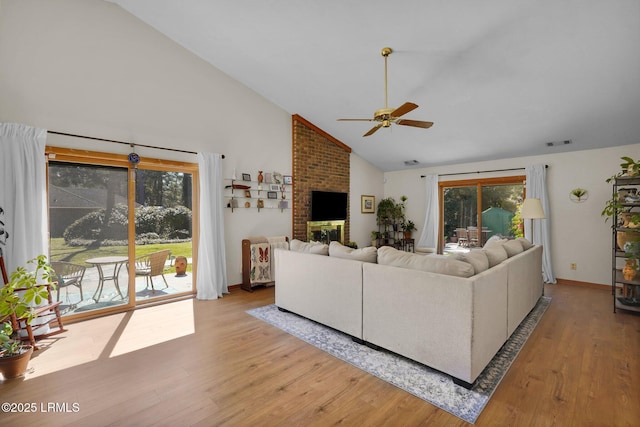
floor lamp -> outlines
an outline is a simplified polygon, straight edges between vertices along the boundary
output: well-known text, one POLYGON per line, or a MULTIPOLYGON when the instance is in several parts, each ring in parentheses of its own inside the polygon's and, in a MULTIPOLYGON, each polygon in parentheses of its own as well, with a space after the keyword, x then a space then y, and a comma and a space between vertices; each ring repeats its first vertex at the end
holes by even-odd
POLYGON ((524 200, 521 209, 521 218, 526 219, 531 219, 531 240, 533 244, 535 244, 534 240, 533 227, 533 219, 544 219, 545 216, 540 199, 536 198, 528 198, 524 200))

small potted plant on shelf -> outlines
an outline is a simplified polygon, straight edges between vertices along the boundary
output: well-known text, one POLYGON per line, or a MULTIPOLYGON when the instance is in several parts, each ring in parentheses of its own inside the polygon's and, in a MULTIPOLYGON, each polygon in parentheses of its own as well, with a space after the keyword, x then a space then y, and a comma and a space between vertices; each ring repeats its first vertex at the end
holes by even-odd
POLYGON ((635 177, 640 176, 640 161, 635 161, 631 158, 627 156, 624 156, 620 158, 624 161, 620 165, 621 171, 607 179, 606 182, 609 183, 613 182, 615 179, 623 177, 635 177))
POLYGON ((626 263, 625 267, 623 269, 623 275, 625 279, 629 281, 634 280, 637 274, 639 268, 638 263, 639 258, 640 260, 640 241, 632 241, 625 243, 624 248, 626 263))
POLYGON ((416 229, 414 222, 410 220, 406 220, 402 225, 402 229, 404 234, 404 238, 406 239, 410 239, 412 235, 413 231, 417 230, 416 229))
MULTIPOLYGON (((634 189, 623 188, 619 188, 617 192, 607 201, 604 208, 601 213, 601 216, 605 217, 605 223, 609 218, 613 218, 612 228, 619 228, 616 232, 616 242, 619 249, 624 251, 624 247, 627 242, 640 240, 640 233, 631 229, 640 228, 640 212, 632 212, 633 206, 629 204, 640 201, 636 196, 634 189)), ((621 171, 607 179, 606 182, 610 183, 615 181, 619 178, 640 176, 640 161, 635 161, 631 158, 626 156, 621 158, 623 162, 620 165, 621 171)))
POLYGON ((52 270, 48 263, 45 255, 41 255, 28 261, 28 264, 35 264, 35 271, 30 271, 25 267, 19 267, 11 274, 9 282, 0 289, 0 371, 5 379, 21 377, 26 371, 29 360, 33 351, 33 347, 29 345, 23 345, 17 331, 13 329, 18 325, 12 324, 16 319, 31 324, 36 315, 34 307, 47 300, 49 290, 37 282, 41 280, 54 287, 52 270))

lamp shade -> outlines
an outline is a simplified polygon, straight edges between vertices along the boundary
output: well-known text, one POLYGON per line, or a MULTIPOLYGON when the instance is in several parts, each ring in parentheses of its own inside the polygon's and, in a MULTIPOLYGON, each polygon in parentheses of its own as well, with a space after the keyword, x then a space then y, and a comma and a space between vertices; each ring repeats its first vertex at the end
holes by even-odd
POLYGON ((528 198, 524 200, 521 209, 521 218, 526 219, 541 219, 545 218, 545 215, 540 199, 534 198, 528 198))

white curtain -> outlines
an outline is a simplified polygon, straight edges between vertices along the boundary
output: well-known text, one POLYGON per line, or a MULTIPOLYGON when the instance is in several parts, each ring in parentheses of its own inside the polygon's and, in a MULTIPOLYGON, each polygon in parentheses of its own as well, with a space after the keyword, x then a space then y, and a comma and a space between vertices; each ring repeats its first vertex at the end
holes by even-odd
POLYGON ((45 156, 46 130, 15 123, 0 123, 0 210, 0 230, 0 245, 7 270, 9 274, 19 266, 24 266, 26 261, 43 254, 48 254, 48 228, 46 198, 46 161, 45 156))
POLYGON ((543 246, 543 258, 542 263, 544 283, 556 283, 551 260, 551 228, 549 198, 548 197, 546 183, 546 166, 542 164, 529 166, 525 168, 526 176, 526 197, 540 199, 545 215, 544 219, 525 220, 525 235, 530 241, 543 246), (532 221, 536 221, 533 227, 533 235, 531 229, 532 221))
POLYGON ((438 226, 439 218, 438 195, 438 174, 429 174, 425 176, 425 218, 420 237, 417 246, 436 249, 438 242, 438 226))
POLYGON ((200 227, 197 266, 197 298, 203 300, 220 299, 224 293, 228 294, 224 230, 222 164, 222 155, 212 153, 198 153, 198 158, 200 182, 200 218, 199 223, 200 227))

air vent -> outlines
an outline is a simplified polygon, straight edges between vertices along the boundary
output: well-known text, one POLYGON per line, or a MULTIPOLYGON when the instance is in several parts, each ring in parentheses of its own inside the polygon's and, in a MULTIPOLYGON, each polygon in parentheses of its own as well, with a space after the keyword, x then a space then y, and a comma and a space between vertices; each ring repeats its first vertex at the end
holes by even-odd
POLYGON ((413 166, 421 164, 416 160, 406 160, 408 161, 404 161, 405 166, 413 166))
POLYGON ((570 139, 566 140, 560 141, 551 141, 546 143, 547 146, 549 147, 556 146, 567 145, 572 143, 572 140, 570 139))

